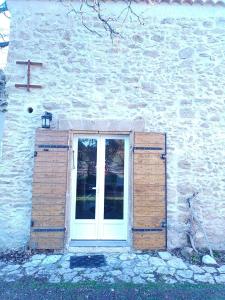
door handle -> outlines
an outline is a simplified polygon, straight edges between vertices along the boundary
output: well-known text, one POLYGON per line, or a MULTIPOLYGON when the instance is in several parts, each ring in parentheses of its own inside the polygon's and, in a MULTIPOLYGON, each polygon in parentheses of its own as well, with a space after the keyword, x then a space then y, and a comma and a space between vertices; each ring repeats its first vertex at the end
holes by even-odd
POLYGON ((73 155, 72 160, 72 164, 73 164, 72 168, 75 169, 75 163, 74 158, 75 160, 74 154, 75 156, 75 151, 73 149, 73 153, 72 157, 73 155))
POLYGON ((92 187, 92 190, 96 190, 96 187, 92 187))

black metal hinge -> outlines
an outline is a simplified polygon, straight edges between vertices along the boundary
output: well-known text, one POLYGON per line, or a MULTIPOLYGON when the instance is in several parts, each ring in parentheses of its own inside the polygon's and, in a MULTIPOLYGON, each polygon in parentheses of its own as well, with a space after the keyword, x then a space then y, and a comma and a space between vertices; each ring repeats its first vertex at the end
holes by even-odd
POLYGON ((37 157, 38 152, 36 151, 34 151, 34 157, 37 157))
POLYGON ((162 221, 160 225, 161 225, 162 228, 166 228, 167 226, 167 225, 166 221, 162 221))
POLYGON ((138 150, 150 151, 154 151, 163 150, 163 148, 159 147, 139 147, 135 146, 134 148, 133 146, 133 151, 138 150))
POLYGON ((155 232, 158 231, 156 232, 163 231, 163 229, 161 228, 132 228, 132 231, 135 232, 155 232))
POLYGON ((161 154, 160 157, 162 160, 166 160, 166 154, 161 154))
POLYGON ((33 228, 32 231, 35 232, 65 232, 66 230, 66 228, 33 228))
POLYGON ((69 149, 69 146, 67 145, 63 145, 57 144, 59 145, 55 144, 41 144, 37 145, 38 147, 39 148, 62 148, 69 149))

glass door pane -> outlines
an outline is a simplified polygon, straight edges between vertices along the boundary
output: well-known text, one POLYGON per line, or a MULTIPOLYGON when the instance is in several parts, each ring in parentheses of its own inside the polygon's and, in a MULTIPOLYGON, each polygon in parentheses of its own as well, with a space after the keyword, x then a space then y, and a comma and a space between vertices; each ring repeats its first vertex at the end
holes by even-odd
POLYGON ((76 219, 95 219, 96 199, 96 176, 97 154, 97 139, 87 138, 78 138, 78 147, 77 170, 77 180, 76 203, 76 219))
POLYGON ((104 219, 123 219, 124 195, 124 139, 105 139, 105 176, 104 211, 104 219))

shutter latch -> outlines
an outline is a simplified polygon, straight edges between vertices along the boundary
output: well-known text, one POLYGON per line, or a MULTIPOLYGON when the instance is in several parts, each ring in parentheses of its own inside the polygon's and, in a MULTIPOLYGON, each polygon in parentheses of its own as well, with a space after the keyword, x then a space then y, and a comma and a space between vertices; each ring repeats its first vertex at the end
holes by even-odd
POLYGON ((166 160, 166 154, 161 154, 160 157, 162 160, 166 160))
POLYGON ((167 226, 167 224, 165 220, 163 221, 162 221, 160 225, 161 225, 162 228, 166 228, 167 226))

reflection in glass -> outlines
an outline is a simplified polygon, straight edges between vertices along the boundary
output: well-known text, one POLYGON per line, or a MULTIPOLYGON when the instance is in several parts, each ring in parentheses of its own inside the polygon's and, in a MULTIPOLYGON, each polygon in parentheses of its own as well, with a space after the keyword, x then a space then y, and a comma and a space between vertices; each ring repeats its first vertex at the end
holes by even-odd
POLYGON ((105 144, 105 185, 104 208, 104 219, 123 219, 123 209, 124 187, 124 140, 120 139, 106 139, 105 144))
POLYGON ((96 175, 97 153, 97 140, 88 138, 79 138, 78 143, 78 148, 77 171, 77 181, 76 204, 76 219, 95 219, 95 214, 96 192, 96 175))

